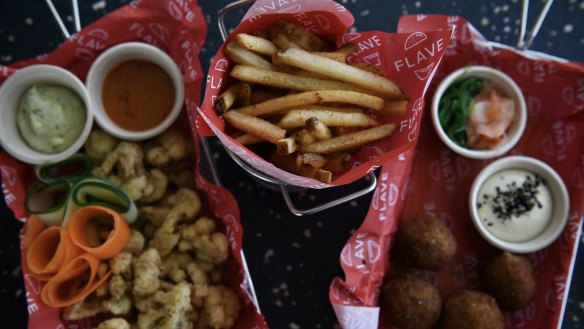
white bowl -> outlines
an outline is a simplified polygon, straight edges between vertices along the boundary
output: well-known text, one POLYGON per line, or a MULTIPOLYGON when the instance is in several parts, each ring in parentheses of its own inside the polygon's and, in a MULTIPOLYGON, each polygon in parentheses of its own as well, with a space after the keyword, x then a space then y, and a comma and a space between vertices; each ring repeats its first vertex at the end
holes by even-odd
POLYGON ((179 69, 172 59, 163 51, 153 46, 144 43, 136 42, 130 42, 117 45, 109 49, 100 55, 92 65, 89 71, 86 81, 88 91, 96 121, 101 128, 112 135, 124 140, 144 140, 155 136, 161 133, 169 127, 175 120, 179 114, 184 103, 184 87, 182 75, 179 69), (109 71, 118 65, 129 60, 143 60, 151 62, 158 65, 168 74, 172 81, 174 86, 175 94, 174 104, 170 113, 165 120, 155 127, 151 129, 143 131, 132 131, 121 128, 111 120, 105 111, 101 96, 103 83, 109 71))
POLYGON ((473 223, 481 235, 490 243, 494 246, 503 250, 516 253, 530 253, 545 248, 556 240, 563 231, 567 223, 570 204, 567 190, 560 176, 549 166, 543 162, 530 157, 518 156, 512 156, 503 158, 493 162, 484 168, 476 178, 471 188, 469 200, 469 207, 473 223), (516 169, 528 171, 539 176, 548 188, 551 196, 553 206, 549 222, 538 235, 528 240, 519 242, 512 242, 500 238, 491 233, 487 228, 485 222, 481 220, 478 211, 477 202, 479 199, 479 191, 488 178, 506 169, 516 169))
POLYGON ((527 111, 524 97, 520 89, 512 79, 502 72, 493 68, 482 66, 468 66, 455 71, 442 80, 433 96, 431 110, 432 121, 435 129, 439 137, 450 149, 458 154, 469 158, 478 159, 485 159, 497 157, 503 155, 516 145, 525 129, 527 117, 527 111), (475 77, 492 82, 500 90, 505 93, 505 96, 513 100, 515 104, 516 115, 511 125, 507 130, 507 135, 508 139, 506 143, 497 149, 489 150, 474 150, 460 146, 451 140, 443 129, 439 120, 439 116, 438 112, 440 99, 449 86, 458 79, 466 77, 475 77))
POLYGON ((44 164, 62 161, 75 153, 82 147, 91 130, 93 119, 88 92, 83 83, 74 75, 68 71, 59 67, 51 65, 32 65, 17 71, 6 80, 0 88, 0 104, 2 104, 0 126, 0 143, 7 152, 18 160, 31 164, 44 164), (25 142, 20 134, 16 121, 17 110, 22 95, 32 84, 46 84, 61 85, 72 90, 85 102, 85 120, 83 129, 78 139, 66 149, 57 153, 44 153, 33 149, 25 142))

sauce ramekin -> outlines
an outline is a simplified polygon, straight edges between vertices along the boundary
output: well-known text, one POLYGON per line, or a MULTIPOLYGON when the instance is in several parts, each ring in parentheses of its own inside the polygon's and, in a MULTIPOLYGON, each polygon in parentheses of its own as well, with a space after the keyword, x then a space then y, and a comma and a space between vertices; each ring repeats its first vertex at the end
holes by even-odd
POLYGON ((150 138, 160 134, 172 124, 181 112, 184 102, 184 87, 182 75, 179 69, 172 59, 165 52, 154 46, 145 43, 137 42, 127 42, 115 46, 107 50, 98 57, 92 65, 87 76, 86 83, 93 111, 97 124, 103 129, 110 134, 121 139, 138 141, 150 138), (169 76, 173 83, 175 91, 174 101, 172 109, 166 119, 156 126, 148 130, 142 131, 131 131, 120 127, 110 119, 105 110, 102 99, 102 87, 107 74, 118 65, 129 60, 142 60, 151 62, 162 68, 169 76))
POLYGON ((32 65, 19 70, 9 77, 0 87, 0 103, 2 104, 0 126, 0 144, 13 157, 26 163, 37 165, 58 162, 66 159, 78 151, 83 145, 89 135, 93 122, 93 117, 88 93, 86 87, 75 75, 64 69, 56 66, 44 65, 32 65), (66 149, 57 153, 48 153, 40 152, 30 147, 23 139, 18 128, 16 117, 21 97, 26 90, 34 84, 51 84, 64 86, 75 92, 85 104, 85 120, 80 136, 66 149))
POLYGON ((514 147, 520 139, 525 129, 527 118, 527 111, 525 99, 518 85, 508 76, 499 70, 484 66, 469 66, 457 70, 453 72, 441 81, 433 96, 431 107, 431 114, 432 122, 436 132, 441 140, 445 144, 453 151, 458 154, 469 158, 478 159, 487 159, 497 157, 506 153, 514 147), (450 86, 457 80, 465 77, 475 77, 484 80, 488 80, 499 89, 505 93, 505 96, 513 100, 515 104, 516 114, 514 119, 507 131, 507 140, 505 144, 496 149, 486 150, 475 150, 463 147, 452 141, 443 128, 440 122, 439 115, 439 104, 443 95, 450 86))
POLYGON ((567 189, 560 176, 556 173, 554 169, 542 161, 533 158, 522 156, 512 156, 503 158, 493 162, 484 168, 477 176, 471 188, 469 199, 469 208, 472 220, 474 225, 482 237, 486 239, 489 243, 498 248, 503 250, 515 253, 528 253, 543 249, 555 241, 563 231, 567 223, 570 205, 569 197, 567 189), (488 178, 506 169, 517 169, 526 171, 538 175, 546 185, 550 192, 553 202, 553 210, 547 225, 540 234, 530 240, 519 242, 510 242, 494 235, 486 228, 486 224, 479 215, 477 203, 480 197, 479 191, 488 178))

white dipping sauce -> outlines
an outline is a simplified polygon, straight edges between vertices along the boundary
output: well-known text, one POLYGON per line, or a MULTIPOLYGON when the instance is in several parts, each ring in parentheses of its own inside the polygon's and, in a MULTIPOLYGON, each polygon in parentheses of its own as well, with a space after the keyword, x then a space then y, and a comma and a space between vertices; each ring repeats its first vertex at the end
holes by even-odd
POLYGON ((549 189, 539 177, 528 171, 515 169, 508 169, 496 173, 487 179, 481 187, 478 194, 477 207, 478 213, 484 226, 490 233, 499 238, 511 242, 522 242, 530 240, 542 233, 550 221, 553 209, 553 200, 549 189))

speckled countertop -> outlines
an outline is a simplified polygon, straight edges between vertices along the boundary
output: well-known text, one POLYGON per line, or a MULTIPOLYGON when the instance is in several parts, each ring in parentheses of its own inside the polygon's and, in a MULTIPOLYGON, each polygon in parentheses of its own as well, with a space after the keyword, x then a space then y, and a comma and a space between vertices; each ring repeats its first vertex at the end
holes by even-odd
MULTIPOLYGON (((333 277, 341 274, 339 263, 339 253, 347 239, 359 225, 365 214, 371 199, 370 195, 316 215, 304 217, 296 217, 289 213, 280 194, 258 184, 230 159, 216 140, 211 140, 212 153, 224 185, 231 190, 239 202, 244 230, 244 248, 262 311, 271 328, 334 328, 337 322, 328 298, 328 288, 333 277)), ((395 31, 399 16, 403 14, 435 13, 465 16, 489 40, 514 45, 519 28, 521 0, 432 1, 343 0, 342 3, 355 15, 355 28, 359 30, 374 30, 395 31)), ((7 64, 55 49, 64 40, 44 1, 1 0, 0 5, 0 64, 7 64)), ((26 303, 21 274, 18 236, 19 224, 2 203, 0 226, 0 299, 3 328, 26 328, 26 303)), ((571 60, 584 61, 584 0, 556 0, 532 48, 571 60)), ((563 328, 584 328, 584 256, 580 251, 574 273, 564 320, 563 328)), ((209 32, 200 56, 205 72, 221 41, 216 22, 217 10, 230 2, 225 0, 209 1, 201 0, 200 4, 207 20, 209 32)), ((85 25, 128 2, 119 0, 79 1, 82 23, 85 25)), ((350 186, 325 191, 295 193, 293 199, 307 206, 333 198, 356 188, 350 186)), ((69 28, 73 30, 71 0, 54 0, 55 4, 69 28)), ((243 10, 236 10, 227 17, 228 26, 234 26, 243 14, 243 10)), ((541 1, 532 1, 529 27, 542 6, 541 1)))

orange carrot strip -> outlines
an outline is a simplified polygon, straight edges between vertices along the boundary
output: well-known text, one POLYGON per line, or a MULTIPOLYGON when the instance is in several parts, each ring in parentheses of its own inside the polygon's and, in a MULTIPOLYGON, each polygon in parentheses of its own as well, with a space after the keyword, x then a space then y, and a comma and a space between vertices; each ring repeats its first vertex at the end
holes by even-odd
POLYGON ((108 259, 114 257, 124 249, 130 238, 130 230, 128 224, 120 214, 109 208, 98 206, 87 206, 76 210, 70 217, 67 229, 74 244, 88 253, 100 259, 108 259), (90 232, 93 227, 90 221, 105 220, 113 219, 113 228, 109 233, 105 242, 97 246, 91 244, 89 234, 96 232, 90 232))
POLYGON ((47 306, 58 308, 69 306, 83 299, 93 292, 109 278, 111 270, 101 277, 97 275, 100 263, 99 259, 89 254, 83 254, 64 265, 58 273, 50 280, 46 283, 41 292, 41 299, 47 306))
POLYGON ((54 226, 48 228, 41 232, 31 245, 27 252, 27 263, 32 275, 40 281, 47 281, 56 274, 63 265, 82 253, 81 249, 74 245, 67 232, 62 228, 54 226))
POLYGON ((25 249, 28 249, 45 228, 45 226, 39 217, 32 215, 29 219, 26 225, 22 243, 25 249))

